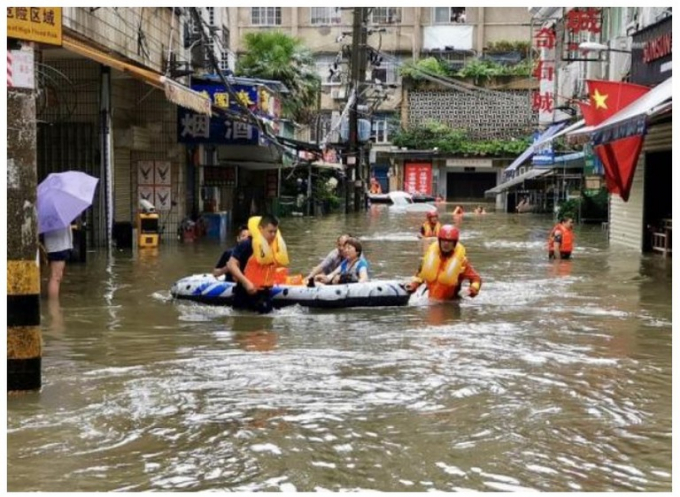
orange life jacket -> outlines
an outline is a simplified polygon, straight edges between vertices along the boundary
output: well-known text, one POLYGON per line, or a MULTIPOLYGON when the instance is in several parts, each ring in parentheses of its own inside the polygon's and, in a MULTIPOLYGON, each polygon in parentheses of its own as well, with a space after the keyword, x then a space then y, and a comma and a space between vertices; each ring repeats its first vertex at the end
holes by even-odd
POLYGON ((381 194, 382 192, 382 190, 380 184, 376 183, 375 183, 371 185, 370 189, 370 193, 373 194, 381 194))
POLYGON ((551 254, 554 250, 555 236, 556 231, 560 231, 562 235, 562 242, 560 245, 560 252, 565 253, 571 253, 573 250, 573 234, 572 230, 566 228, 559 222, 551 231, 548 240, 548 250, 551 254))
POLYGON ((454 297, 459 286, 460 275, 464 273, 467 262, 465 247, 460 243, 458 243, 453 253, 448 257, 444 257, 439 248, 439 242, 434 242, 429 248, 423 260, 421 271, 418 276, 424 280, 427 284, 429 294, 429 298, 437 300, 447 300, 454 297))
POLYGON ((277 281, 277 263, 264 264, 260 264, 254 255, 249 258, 244 271, 243 272, 244 276, 258 289, 268 287, 272 287, 277 281))
POLYGON ((426 237, 433 237, 437 236, 441 227, 441 226, 440 222, 437 222, 433 228, 429 222, 425 222, 422 226, 423 230, 423 236, 426 237))

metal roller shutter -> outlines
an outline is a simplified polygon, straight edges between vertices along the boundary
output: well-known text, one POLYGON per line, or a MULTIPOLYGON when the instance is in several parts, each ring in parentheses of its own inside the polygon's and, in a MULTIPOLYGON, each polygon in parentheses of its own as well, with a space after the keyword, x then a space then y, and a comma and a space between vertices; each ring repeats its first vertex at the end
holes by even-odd
POLYGON ((115 222, 133 222, 131 206, 132 202, 131 150, 127 148, 115 147, 114 150, 114 219, 115 222))
POLYGON ((641 153, 636 169, 628 202, 624 202, 618 195, 610 195, 610 218, 609 222, 610 232, 610 245, 625 246, 641 252, 643 247, 644 219, 644 188, 645 166, 645 155, 641 153))
POLYGON ((643 152, 656 152, 670 149, 672 146, 672 122, 669 122, 656 125, 650 126, 646 135, 644 145, 643 152))

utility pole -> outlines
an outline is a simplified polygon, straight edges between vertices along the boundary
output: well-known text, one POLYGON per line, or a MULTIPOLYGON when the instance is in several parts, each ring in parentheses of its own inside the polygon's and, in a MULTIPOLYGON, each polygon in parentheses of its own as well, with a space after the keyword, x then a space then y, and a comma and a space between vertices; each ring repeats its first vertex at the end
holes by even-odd
POLYGON ((41 388, 41 371, 42 341, 40 325, 40 278, 38 260, 38 231, 36 211, 37 179, 36 109, 34 57, 35 49, 33 42, 9 40, 8 63, 12 77, 8 82, 7 101, 7 318, 7 387, 9 392, 33 391, 41 388), (25 67, 19 75, 19 65, 25 67))
POLYGON ((365 25, 367 8, 363 7, 354 7, 353 12, 353 20, 351 66, 351 74, 352 88, 356 96, 350 109, 349 118, 349 145, 348 164, 353 165, 350 184, 346 190, 346 212, 349 212, 350 188, 354 187, 354 210, 358 212, 363 204, 363 196, 364 192, 362 168, 363 161, 358 133, 358 108, 365 78, 366 62, 367 30, 365 25))

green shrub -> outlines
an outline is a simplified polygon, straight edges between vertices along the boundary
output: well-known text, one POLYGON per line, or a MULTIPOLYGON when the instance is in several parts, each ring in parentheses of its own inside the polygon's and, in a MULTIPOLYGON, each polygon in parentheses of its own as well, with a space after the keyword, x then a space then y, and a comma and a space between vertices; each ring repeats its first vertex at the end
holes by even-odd
POLYGON ((459 155, 488 156, 515 156, 521 154, 530 144, 530 138, 525 138, 506 140, 497 139, 491 140, 471 140, 465 131, 451 128, 447 125, 440 122, 428 122, 398 130, 393 136, 392 141, 393 145, 410 149, 431 149, 438 148, 440 152, 448 154, 459 155))

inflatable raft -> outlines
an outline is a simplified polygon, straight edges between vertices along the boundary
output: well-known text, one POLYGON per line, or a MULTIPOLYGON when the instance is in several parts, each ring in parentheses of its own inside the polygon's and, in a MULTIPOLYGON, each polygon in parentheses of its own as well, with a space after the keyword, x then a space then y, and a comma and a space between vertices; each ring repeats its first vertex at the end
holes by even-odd
MULTIPOLYGON (((271 290, 273 308, 278 308, 294 305, 323 308, 372 307, 397 306, 407 306, 410 296, 397 280, 383 280, 360 283, 333 285, 319 285, 314 287, 286 285, 274 286, 271 290)), ((194 301, 208 304, 221 305, 231 305, 233 298, 233 290, 235 283, 216 278, 211 274, 197 274, 180 279, 171 287, 171 293, 174 298, 194 301)))

